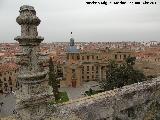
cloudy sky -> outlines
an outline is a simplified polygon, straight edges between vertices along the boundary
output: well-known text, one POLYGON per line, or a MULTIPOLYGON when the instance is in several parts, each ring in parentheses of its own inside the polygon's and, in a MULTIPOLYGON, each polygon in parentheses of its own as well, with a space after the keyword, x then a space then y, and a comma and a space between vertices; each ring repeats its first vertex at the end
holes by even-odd
MULTIPOLYGON (((129 4, 123 5, 87 5, 85 0, 0 0, 0 42, 14 42, 14 37, 20 35, 20 26, 16 22, 16 18, 19 14, 19 10, 20 6, 25 5, 29 5, 34 6, 37 12, 37 16, 41 19, 42 23, 38 26, 39 34, 45 38, 44 42, 52 42, 69 41, 70 36, 70 32, 73 32, 73 35, 76 41, 85 41, 83 42, 92 41, 143 41, 160 40, 160 4, 156 5, 133 5, 129 4)), ((102 0, 96 0, 99 1, 104 1, 102 0)))

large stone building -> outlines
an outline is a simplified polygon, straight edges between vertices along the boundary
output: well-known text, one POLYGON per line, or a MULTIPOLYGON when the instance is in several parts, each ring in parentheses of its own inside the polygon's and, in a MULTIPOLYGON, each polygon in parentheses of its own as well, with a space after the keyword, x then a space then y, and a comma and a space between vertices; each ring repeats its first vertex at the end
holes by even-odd
POLYGON ((66 61, 63 66, 63 78, 64 78, 61 82, 61 86, 77 87, 82 85, 84 82, 93 81, 100 81, 106 78, 106 71, 107 67, 106 67, 109 61, 110 60, 114 60, 121 64, 122 63, 123 63, 125 59, 129 56, 134 56, 133 52, 128 50, 121 49, 115 50, 110 50, 107 48, 104 50, 86 51, 81 51, 76 47, 74 42, 74 38, 71 38, 70 40, 70 44, 68 49, 66 55, 67 56, 66 61))

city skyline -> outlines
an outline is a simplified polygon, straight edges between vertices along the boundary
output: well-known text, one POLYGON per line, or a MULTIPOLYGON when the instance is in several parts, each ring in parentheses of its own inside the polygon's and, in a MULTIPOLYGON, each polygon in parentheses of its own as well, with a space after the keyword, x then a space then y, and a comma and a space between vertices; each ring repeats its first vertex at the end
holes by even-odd
POLYGON ((1 21, 0 26, 1 35, 0 42, 15 42, 14 38, 20 31, 20 27, 15 23, 15 19, 18 14, 17 11, 21 5, 33 5, 37 11, 37 16, 42 20, 41 24, 38 28, 40 36, 41 34, 45 38, 44 42, 69 42, 70 32, 73 32, 73 36, 77 42, 103 42, 136 41, 158 41, 160 36, 158 33, 160 30, 160 18, 158 15, 158 10, 160 9, 158 5, 110 5, 106 6, 102 5, 87 5, 86 1, 82 0, 78 1, 71 0, 65 1, 40 1, 36 0, 34 1, 30 0, 18 1, 0 0, 0 7, 1 21))

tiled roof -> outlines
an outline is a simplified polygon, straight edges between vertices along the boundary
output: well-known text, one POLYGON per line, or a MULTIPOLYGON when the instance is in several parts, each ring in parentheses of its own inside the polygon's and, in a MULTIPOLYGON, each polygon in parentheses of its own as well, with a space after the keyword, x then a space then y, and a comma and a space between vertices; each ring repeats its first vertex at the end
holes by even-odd
POLYGON ((14 70, 18 68, 18 65, 14 63, 6 63, 4 64, 0 64, 0 72, 7 72, 11 70, 14 70))

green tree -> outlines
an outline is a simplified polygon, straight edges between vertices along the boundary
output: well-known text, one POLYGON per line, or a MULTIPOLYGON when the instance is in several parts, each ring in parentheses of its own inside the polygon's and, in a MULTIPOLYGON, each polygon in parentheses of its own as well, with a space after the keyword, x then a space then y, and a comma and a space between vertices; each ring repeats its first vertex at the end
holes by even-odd
POLYGON ((129 58, 128 56, 126 60, 125 60, 128 65, 132 65, 132 67, 135 63, 136 59, 136 57, 133 57, 129 56, 129 58))
POLYGON ((115 88, 124 87, 122 86, 128 85, 146 80, 146 78, 144 74, 140 71, 133 68, 134 63, 135 65, 135 60, 137 60, 133 57, 128 57, 125 62, 125 63, 119 65, 114 61, 110 61, 108 65, 107 64, 106 79, 100 82, 101 87, 105 90, 111 90, 115 88))
POLYGON ((52 88, 52 89, 56 102, 59 98, 59 94, 58 87, 58 83, 59 83, 57 79, 57 74, 55 72, 54 65, 52 60, 50 57, 49 64, 49 84, 52 88))

